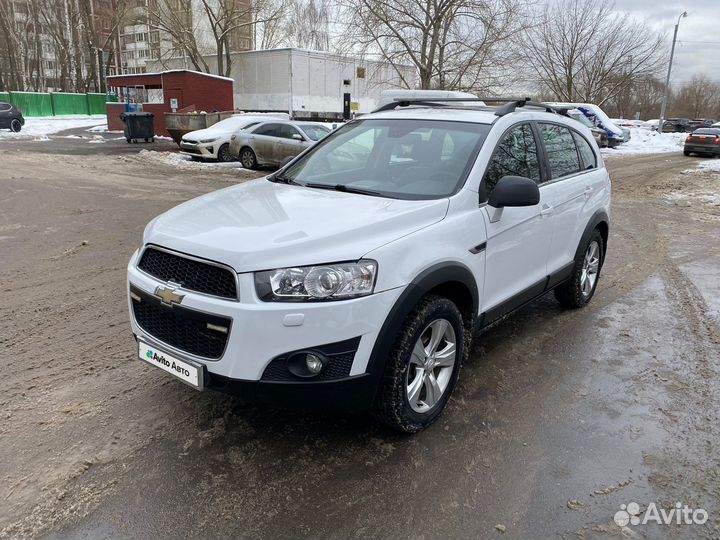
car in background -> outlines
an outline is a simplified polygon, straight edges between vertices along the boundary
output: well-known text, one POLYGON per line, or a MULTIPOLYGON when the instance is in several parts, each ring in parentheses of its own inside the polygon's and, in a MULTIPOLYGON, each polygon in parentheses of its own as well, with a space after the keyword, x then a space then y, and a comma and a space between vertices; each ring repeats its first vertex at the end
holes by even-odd
POLYGON ((613 148, 619 144, 626 142, 630 139, 630 131, 626 128, 621 128, 613 123, 604 111, 597 105, 586 103, 569 103, 553 102, 555 103, 547 103, 553 107, 573 107, 579 110, 596 126, 606 131, 608 138, 608 147, 613 148))
POLYGON ((664 121, 662 131, 664 133, 668 133, 679 132, 683 133, 692 131, 690 124, 690 120, 685 118, 669 118, 664 121))
POLYGON ((196 160, 216 160, 222 162, 232 161, 233 158, 229 151, 230 142, 232 135, 239 131, 269 120, 267 116, 251 115, 235 115, 218 122, 207 128, 190 132, 182 136, 180 144, 181 153, 189 156, 196 160))
POLYGON ((716 120, 710 119, 693 119, 689 121, 689 131, 691 132, 697 129, 705 128, 709 128, 713 126, 716 122, 716 120))
POLYGON ((9 102, 0 102, 0 129, 9 129, 15 133, 20 132, 25 123, 25 120, 22 114, 22 111, 9 102))
POLYGON ((261 166, 279 166, 298 155, 330 133, 332 129, 320 123, 309 122, 272 120, 259 123, 234 134, 231 138, 229 150, 232 157, 239 160, 245 168, 255 169, 261 166))
POLYGON ((713 124, 709 127, 714 128, 720 128, 720 122, 718 122, 713 124))
POLYGON ((579 122, 588 128, 591 132, 598 146, 602 148, 608 147, 608 137, 606 131, 597 127, 577 108, 571 108, 553 107, 559 112, 579 122))
POLYGON ((659 123, 659 119, 651 119, 644 122, 642 127, 643 127, 656 131, 658 130, 659 123))
POLYGON ((686 138, 684 145, 684 155, 689 156, 694 153, 697 154, 705 154, 713 156, 720 156, 720 128, 702 128, 694 131, 686 138))

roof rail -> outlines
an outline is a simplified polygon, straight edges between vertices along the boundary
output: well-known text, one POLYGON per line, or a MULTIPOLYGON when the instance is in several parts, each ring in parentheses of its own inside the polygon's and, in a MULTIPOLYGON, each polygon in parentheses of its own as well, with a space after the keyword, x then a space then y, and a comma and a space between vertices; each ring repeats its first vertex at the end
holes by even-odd
POLYGON ((558 112, 551 106, 544 103, 532 101, 529 97, 507 103, 507 104, 494 113, 497 116, 502 116, 514 112, 517 108, 521 108, 527 106, 542 108, 547 112, 554 113, 558 112))
POLYGON ((503 102, 506 103, 495 112, 495 116, 503 116, 513 112, 518 108, 527 106, 543 108, 546 112, 559 113, 554 108, 546 104, 532 101, 529 97, 522 98, 512 97, 478 97, 472 98, 457 97, 453 98, 410 99, 398 98, 377 108, 372 112, 379 112, 393 110, 399 107, 407 107, 411 105, 416 105, 432 107, 446 107, 453 103, 478 102, 482 103, 489 102, 503 102))

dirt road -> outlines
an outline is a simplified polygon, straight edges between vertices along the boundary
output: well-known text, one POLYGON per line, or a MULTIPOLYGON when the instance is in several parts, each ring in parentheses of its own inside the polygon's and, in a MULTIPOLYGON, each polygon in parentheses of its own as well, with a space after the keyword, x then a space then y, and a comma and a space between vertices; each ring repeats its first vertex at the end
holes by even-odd
POLYGON ((431 429, 412 437, 394 435, 364 415, 338 417, 252 407, 215 392, 198 393, 135 360, 136 347, 128 326, 125 298, 125 266, 150 218, 186 199, 252 176, 237 170, 177 170, 150 156, 96 154, 92 159, 56 146, 49 142, 44 153, 24 152, 21 144, 1 144, 0 197, 0 537, 99 538, 255 538, 311 537, 316 538, 597 538, 633 534, 637 537, 720 538, 720 200, 720 172, 681 174, 700 161, 676 155, 609 158, 614 185, 613 221, 608 258, 594 303, 582 311, 562 312, 550 294, 480 335, 448 410, 431 429), (705 525, 638 525, 621 532, 612 515, 630 502, 671 506, 677 501, 708 511, 710 518, 705 525))

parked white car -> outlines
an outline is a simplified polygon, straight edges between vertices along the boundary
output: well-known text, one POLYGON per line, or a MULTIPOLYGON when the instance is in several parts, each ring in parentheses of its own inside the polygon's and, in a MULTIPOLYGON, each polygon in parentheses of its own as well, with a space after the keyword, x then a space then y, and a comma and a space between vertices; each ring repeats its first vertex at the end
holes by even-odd
POLYGON ((493 108, 403 106, 393 103, 342 127, 272 175, 202 196, 156 217, 145 229, 142 245, 128 265, 128 302, 140 359, 171 374, 196 389, 213 388, 264 402, 297 406, 320 405, 326 410, 372 409, 383 422, 405 432, 416 432, 436 420, 453 392, 476 331, 552 289, 562 307, 583 308, 594 296, 607 250, 611 180, 590 131, 576 121, 522 101, 493 108))
POLYGON ((234 160, 229 151, 229 147, 231 136, 242 130, 268 120, 268 116, 236 115, 220 121, 207 128, 190 132, 183 136, 180 143, 181 153, 188 155, 195 159, 202 160, 215 160, 223 162, 234 160))
POLYGON ((328 126, 315 122, 270 120, 251 126, 232 135, 229 147, 229 152, 232 158, 239 160, 245 168, 255 169, 261 166, 280 166, 327 136, 332 130, 328 126))

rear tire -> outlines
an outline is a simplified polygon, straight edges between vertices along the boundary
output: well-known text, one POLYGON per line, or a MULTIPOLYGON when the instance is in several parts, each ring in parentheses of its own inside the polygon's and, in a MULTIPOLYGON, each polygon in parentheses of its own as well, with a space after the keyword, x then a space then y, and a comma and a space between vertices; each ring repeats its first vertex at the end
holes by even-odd
POLYGON ((20 121, 16 118, 11 121, 10 126, 10 130, 15 133, 19 133, 22 129, 22 125, 20 121))
POLYGON ((228 162, 235 161, 230 153, 228 144, 222 144, 218 150, 217 157, 218 162, 228 162))
POLYGON ((255 153, 250 147, 245 147, 241 149, 239 156, 241 163, 244 168, 251 169, 257 169, 258 165, 255 153))
POLYGON ((394 429, 407 433, 415 433, 432 424, 444 409, 456 384, 469 341, 460 311, 454 303, 446 298, 429 294, 419 302, 407 317, 390 352, 375 402, 374 413, 379 420, 394 429))
POLYGON ((593 297, 599 281, 600 273, 604 260, 604 242, 600 230, 596 229, 582 243, 577 253, 571 277, 568 281, 555 288, 554 293, 557 300, 563 307, 571 309, 581 308, 588 304, 593 297))
POLYGON ((687 151, 685 151, 683 152, 685 156, 690 156, 691 154, 691 152, 687 151))

